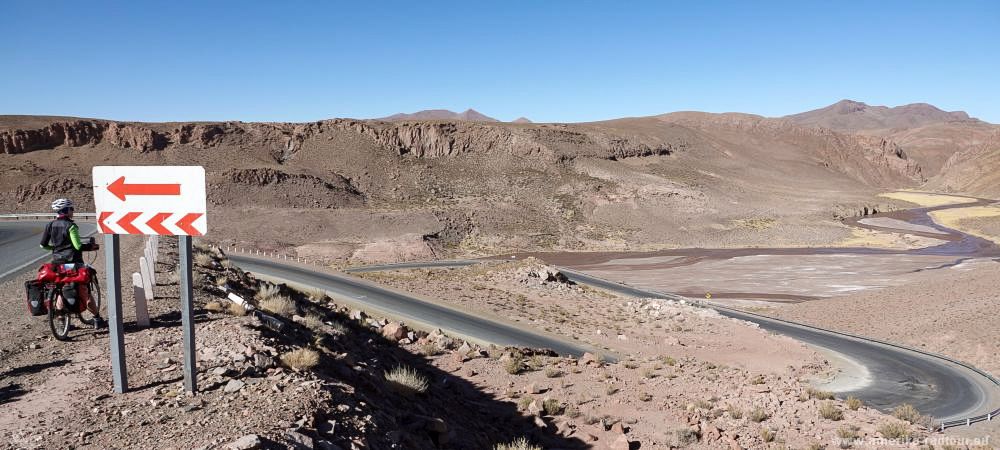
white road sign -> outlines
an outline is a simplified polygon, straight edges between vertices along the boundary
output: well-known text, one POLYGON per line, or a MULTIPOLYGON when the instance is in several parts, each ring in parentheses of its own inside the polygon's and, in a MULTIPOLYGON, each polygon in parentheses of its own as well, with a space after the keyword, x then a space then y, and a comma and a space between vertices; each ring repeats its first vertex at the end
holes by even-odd
POLYGON ((207 233, 205 174, 204 168, 199 166, 95 166, 92 171, 94 194, 98 227, 105 234, 189 235, 200 236, 207 233))

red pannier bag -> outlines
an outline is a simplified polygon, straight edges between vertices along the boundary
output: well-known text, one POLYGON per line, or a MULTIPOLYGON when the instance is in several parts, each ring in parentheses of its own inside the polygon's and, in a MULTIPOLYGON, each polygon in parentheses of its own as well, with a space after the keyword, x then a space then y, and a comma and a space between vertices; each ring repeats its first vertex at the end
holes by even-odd
POLYGON ((25 282, 26 298, 29 314, 33 316, 41 316, 48 313, 47 302, 45 298, 45 291, 43 283, 35 280, 29 280, 25 282))
POLYGON ((36 279, 38 282, 45 283, 56 282, 60 275, 60 265, 49 263, 40 265, 36 279))
POLYGON ((81 312, 85 311, 90 298, 89 294, 88 285, 91 276, 91 272, 89 268, 85 266, 78 266, 73 268, 61 270, 57 279, 57 283, 62 284, 64 303, 66 298, 72 297, 77 300, 71 309, 75 312, 81 312))

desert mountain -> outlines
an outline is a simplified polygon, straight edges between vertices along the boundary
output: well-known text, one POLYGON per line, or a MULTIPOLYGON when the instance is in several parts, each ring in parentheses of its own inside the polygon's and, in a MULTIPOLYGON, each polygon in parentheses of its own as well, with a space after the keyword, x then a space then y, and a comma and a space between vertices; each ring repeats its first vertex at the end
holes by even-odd
POLYGON ((443 256, 456 249, 486 255, 524 249, 635 249, 653 245, 703 246, 756 245, 816 245, 845 230, 835 217, 857 213, 877 193, 889 188, 918 186, 924 179, 920 169, 894 141, 882 137, 852 135, 821 128, 800 127, 783 120, 736 114, 679 113, 661 116, 576 124, 517 124, 458 120, 398 121, 336 119, 306 123, 141 123, 88 119, 17 117, 0 126, 0 210, 43 211, 54 194, 74 197, 88 211, 91 194, 90 172, 93 165, 201 165, 206 167, 213 232, 218 236, 243 242, 269 242, 336 261, 425 259, 443 256))
POLYGON ((947 112, 927 103, 916 103, 896 107, 874 106, 851 100, 842 100, 832 105, 819 109, 787 116, 783 118, 799 125, 812 126, 819 126, 836 130, 851 132, 871 130, 900 129, 914 128, 941 122, 971 121, 979 122, 975 119, 971 119, 964 111, 947 112))
POLYGON ((520 117, 512 121, 512 123, 533 123, 531 120, 525 117, 520 117))
POLYGON ((1000 197, 1000 126, 978 144, 968 149, 953 154, 944 165, 940 173, 929 181, 927 187, 934 189, 972 193, 993 198, 1000 197))
POLYGON ((424 110, 413 113, 398 113, 376 120, 391 121, 431 120, 454 120, 480 122, 498 122, 498 120, 482 114, 470 108, 463 112, 459 113, 444 109, 424 110))

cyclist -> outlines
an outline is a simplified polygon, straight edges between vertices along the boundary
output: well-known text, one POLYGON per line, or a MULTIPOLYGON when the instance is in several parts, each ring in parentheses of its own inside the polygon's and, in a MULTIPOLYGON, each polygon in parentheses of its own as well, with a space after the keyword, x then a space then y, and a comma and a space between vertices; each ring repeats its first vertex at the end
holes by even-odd
MULTIPOLYGON (((72 219, 74 212, 74 203, 68 199, 61 198, 52 202, 51 207, 57 214, 57 218, 46 225, 40 245, 43 249, 52 251, 52 263, 61 266, 69 265, 78 268, 84 267, 82 252, 86 251, 95 250, 94 245, 82 243, 79 234, 79 228, 72 219)), ((94 316, 94 323, 96 327, 103 328, 107 323, 100 317, 100 313, 97 307, 92 301, 86 307, 94 316)), ((75 302, 75 298, 67 298, 71 304, 75 302)))

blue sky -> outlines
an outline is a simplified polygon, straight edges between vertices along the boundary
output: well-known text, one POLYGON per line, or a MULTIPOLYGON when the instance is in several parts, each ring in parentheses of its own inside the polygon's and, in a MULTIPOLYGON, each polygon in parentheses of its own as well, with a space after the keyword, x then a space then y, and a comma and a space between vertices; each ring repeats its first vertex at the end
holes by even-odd
POLYGON ((0 114, 66 115, 144 121, 195 120, 304 121, 335 117, 367 118, 436 107, 460 111, 470 107, 505 121, 524 115, 533 120, 571 122, 656 114, 678 110, 737 111, 776 116, 817 108, 845 98, 889 106, 923 101, 1000 124, 1000 1, 834 1, 756 2, 676 1, 625 2, 563 1, 448 2, 432 1, 366 2, 247 1, 169 2, 61 2, 13 0, 0 4, 4 25, 0 30, 0 114))

